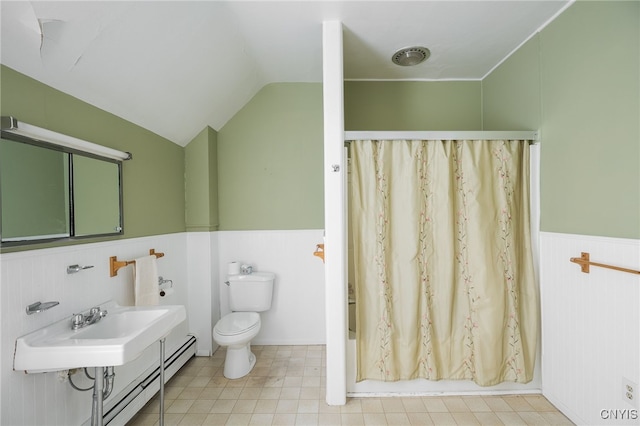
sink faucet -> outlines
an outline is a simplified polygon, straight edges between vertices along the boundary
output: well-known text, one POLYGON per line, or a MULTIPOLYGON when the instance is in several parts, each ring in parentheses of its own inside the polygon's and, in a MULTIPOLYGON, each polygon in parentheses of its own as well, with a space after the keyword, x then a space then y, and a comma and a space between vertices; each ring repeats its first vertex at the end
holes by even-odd
POLYGON ((108 314, 107 310, 103 310, 99 307, 94 307, 86 314, 74 314, 72 317, 71 326, 72 330, 77 330, 86 326, 94 324, 98 322, 108 314))

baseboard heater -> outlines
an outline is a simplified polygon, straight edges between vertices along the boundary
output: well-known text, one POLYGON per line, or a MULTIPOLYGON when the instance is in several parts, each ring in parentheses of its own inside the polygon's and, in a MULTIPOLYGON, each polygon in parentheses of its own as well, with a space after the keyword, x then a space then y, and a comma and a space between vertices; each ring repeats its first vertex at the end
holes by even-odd
MULTIPOLYGON (((117 401, 111 401, 105 408, 103 419, 104 425, 112 424, 115 425, 125 425, 155 394, 159 389, 159 385, 160 367, 158 366, 144 377, 141 377, 128 388, 121 392, 117 401)), ((196 337, 189 335, 184 343, 176 349, 173 353, 166 357, 165 364, 165 382, 169 380, 185 363, 195 355, 196 347, 196 337)))

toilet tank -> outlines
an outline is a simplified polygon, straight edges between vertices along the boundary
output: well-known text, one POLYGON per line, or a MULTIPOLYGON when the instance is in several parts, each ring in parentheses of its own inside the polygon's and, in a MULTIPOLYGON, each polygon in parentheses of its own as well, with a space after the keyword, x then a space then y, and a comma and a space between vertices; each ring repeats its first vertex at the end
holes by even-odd
POLYGON ((273 289, 275 274, 270 272, 254 272, 247 275, 232 275, 228 277, 229 285, 229 297, 230 309, 233 311, 250 312, 261 312, 270 309, 272 301, 273 289))

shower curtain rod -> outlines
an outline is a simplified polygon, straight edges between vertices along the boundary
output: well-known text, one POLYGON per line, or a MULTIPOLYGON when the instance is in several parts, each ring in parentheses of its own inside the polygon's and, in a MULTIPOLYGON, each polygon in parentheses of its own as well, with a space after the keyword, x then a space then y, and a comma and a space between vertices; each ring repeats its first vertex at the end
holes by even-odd
POLYGON ((539 131, 345 131, 344 136, 345 142, 350 142, 354 140, 529 140, 535 143, 539 142, 539 131))

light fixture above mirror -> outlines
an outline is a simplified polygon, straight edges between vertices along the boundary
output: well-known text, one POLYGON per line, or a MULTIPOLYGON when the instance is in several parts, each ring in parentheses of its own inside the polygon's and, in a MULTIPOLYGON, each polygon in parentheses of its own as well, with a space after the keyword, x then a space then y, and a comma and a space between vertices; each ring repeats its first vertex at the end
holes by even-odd
POLYGON ((99 145, 66 135, 32 125, 23 122, 19 122, 16 118, 9 116, 3 116, 0 123, 2 132, 5 132, 29 138, 45 144, 51 144, 98 156, 122 161, 132 159, 132 154, 128 152, 124 152, 99 145))

